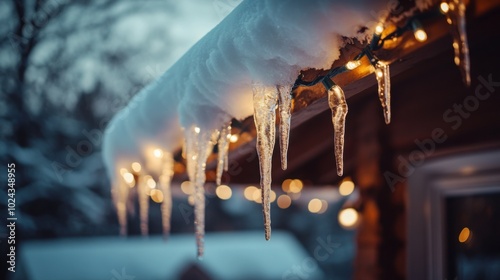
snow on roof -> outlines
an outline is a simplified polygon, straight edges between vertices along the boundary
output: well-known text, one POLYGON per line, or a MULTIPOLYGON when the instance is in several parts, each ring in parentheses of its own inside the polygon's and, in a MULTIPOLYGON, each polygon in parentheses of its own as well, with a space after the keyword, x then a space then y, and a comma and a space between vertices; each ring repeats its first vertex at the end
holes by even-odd
MULTIPOLYGON (((253 114, 252 95, 252 82, 258 82, 264 85, 292 85, 300 70, 310 68, 328 68, 340 55, 339 49, 344 45, 341 36, 362 39, 367 35, 358 33, 360 28, 367 25, 372 30, 379 19, 373 16, 373 10, 377 15, 382 11, 388 12, 390 7, 387 1, 380 0, 334 1, 329 0, 295 1, 244 1, 219 24, 196 44, 155 82, 144 89, 112 120, 106 132, 104 143, 104 157, 109 170, 115 170, 116 163, 124 160, 129 162, 128 158, 141 156, 148 146, 155 145, 169 151, 179 148, 182 138, 181 127, 189 127, 194 124, 207 129, 220 128, 224 120, 232 118, 243 119, 253 114)), ((111 172, 111 177, 116 176, 111 172)))
MULTIPOLYGON (((231 118, 243 119, 256 113, 257 149, 259 156, 266 239, 270 238, 270 214, 271 162, 275 139, 275 111, 279 94, 280 111, 288 118, 280 133, 281 139, 288 139, 290 102, 283 100, 290 99, 290 89, 301 70, 329 68, 340 55, 340 49, 348 42, 345 38, 355 38, 362 41, 372 34, 375 26, 385 19, 392 9, 397 8, 393 1, 377 0, 291 0, 287 1, 265 0, 245 0, 222 21, 196 44, 156 81, 137 94, 128 105, 112 120, 105 133, 103 144, 103 155, 113 186, 113 193, 123 235, 126 231, 126 206, 129 196, 129 186, 143 189, 147 176, 155 176, 167 198, 172 172, 172 153, 180 147, 184 133, 186 137, 185 148, 188 174, 195 187, 194 195, 196 234, 199 256, 203 255, 205 163, 215 142, 219 139, 219 168, 224 165, 228 134, 221 135, 222 127, 228 127, 231 118), (128 171, 135 160, 147 169, 135 172, 134 180, 128 171), (126 184, 118 179, 120 174, 125 175, 126 184)), ((338 174, 342 175, 343 134, 347 107, 343 91, 335 86, 335 105, 335 146, 338 174)), ((143 234, 147 234, 148 197, 139 189, 140 198, 141 226, 143 234)), ((163 223, 168 223, 171 205, 167 199, 163 203, 163 223)), ((424 8, 431 0, 419 0, 416 7, 424 8)), ((286 167, 286 149, 282 149, 282 164, 286 167)))
MULTIPOLYGON (((87 239, 86 238, 48 241, 25 242, 20 253, 19 269, 25 269, 23 277, 30 280, 61 280, 71 279, 75 280, 120 279, 117 275, 136 277, 122 279, 144 279, 155 280, 178 279, 179 274, 191 265, 196 264, 213 279, 282 279, 283 275, 291 270, 293 266, 301 266, 306 259, 310 258, 303 248, 293 236, 285 232, 275 232, 273 242, 262 242, 262 232, 242 232, 238 233, 216 233, 208 234, 206 238, 208 242, 206 256, 201 262, 197 260, 193 251, 194 243, 191 235, 172 235, 167 243, 159 237, 141 238, 112 238, 108 237, 87 239)), ((313 271, 307 270, 310 279, 323 279, 323 272, 318 268, 313 271)))

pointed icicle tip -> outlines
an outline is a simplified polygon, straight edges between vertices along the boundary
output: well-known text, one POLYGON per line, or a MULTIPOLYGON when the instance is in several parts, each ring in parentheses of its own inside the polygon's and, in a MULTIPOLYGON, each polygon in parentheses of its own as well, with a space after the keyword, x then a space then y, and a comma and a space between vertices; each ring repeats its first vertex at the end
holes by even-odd
POLYGON ((328 100, 330 108, 332 112, 332 121, 334 129, 334 148, 336 161, 337 171, 338 176, 343 176, 343 161, 344 143, 345 125, 346 117, 348 110, 347 104, 343 90, 337 85, 333 85, 328 91, 328 100))
POLYGON ((278 85, 277 88, 279 94, 279 98, 278 102, 280 117, 279 134, 280 148, 281 162, 281 166, 282 170, 287 170, 287 155, 289 143, 290 128, 291 116, 291 106, 292 102, 291 93, 291 86, 289 85, 286 86, 278 85))
POLYGON ((257 132, 257 138, 256 145, 259 161, 259 165, 261 178, 260 182, 262 199, 263 213, 265 234, 266 240, 270 240, 271 232, 270 201, 271 183, 272 179, 271 175, 272 165, 272 156, 275 143, 276 117, 276 108, 278 101, 278 92, 276 87, 265 87, 254 83, 253 90, 254 120, 257 132))

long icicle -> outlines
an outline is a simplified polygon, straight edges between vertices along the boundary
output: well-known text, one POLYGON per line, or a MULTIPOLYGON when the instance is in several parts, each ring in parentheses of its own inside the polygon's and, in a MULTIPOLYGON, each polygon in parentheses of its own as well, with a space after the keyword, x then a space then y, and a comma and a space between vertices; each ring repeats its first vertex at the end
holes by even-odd
POLYGON ((291 114, 291 86, 286 86, 278 85, 277 88, 279 95, 279 102, 280 124, 279 129, 280 131, 279 136, 280 144, 281 166, 282 170, 287 170, 287 155, 289 143, 290 128, 291 114))
POLYGON ((323 81, 324 86, 328 89, 328 98, 329 106, 332 112, 332 121, 334 128, 334 148, 336 160, 337 172, 338 176, 343 176, 343 159, 344 143, 345 125, 346 117, 348 110, 347 104, 343 90, 337 85, 335 85, 331 79, 327 77, 323 81))
POLYGON ((145 176, 141 174, 138 175, 137 183, 137 187, 139 207, 140 227, 141 234, 144 236, 148 235, 149 203, 149 197, 147 194, 147 189, 148 187, 145 180, 145 176))
POLYGON ((115 202, 115 206, 117 211, 117 215, 120 226, 120 236, 127 236, 127 205, 129 190, 130 187, 125 183, 124 179, 120 176, 114 184, 115 184, 112 190, 112 196, 115 202))
POLYGON ((168 237, 170 233, 170 228, 172 208, 171 182, 174 171, 173 170, 173 163, 174 165, 173 155, 170 153, 164 153, 163 161, 162 172, 159 179, 160 187, 163 194, 163 200, 161 205, 162 225, 163 229, 163 233, 164 239, 168 237))
POLYGON ((206 166, 206 161, 211 150, 215 142, 214 141, 218 133, 217 129, 211 132, 202 132, 200 128, 194 126, 186 131, 186 155, 188 162, 188 173, 191 182, 194 186, 195 218, 195 230, 197 249, 197 254, 198 258, 202 257, 204 253, 205 218, 205 192, 204 185, 206 178, 205 172, 206 166))
POLYGON ((228 171, 228 156, 229 142, 231 135, 231 123, 223 125, 220 132, 220 136, 218 142, 218 154, 216 184, 221 186, 221 181, 223 170, 228 171))
POLYGON ((265 87, 261 85, 253 84, 253 91, 254 120, 257 131, 257 151, 259 159, 261 180, 260 182, 262 197, 263 212, 265 232, 265 239, 269 240, 271 236, 270 202, 272 160, 272 156, 275 143, 276 115, 276 108, 278 100, 278 93, 276 87, 265 87))
POLYGON ((470 66, 469 49, 466 28, 466 19, 465 15, 466 11, 466 7, 463 0, 450 0, 448 4, 448 11, 442 11, 446 13, 447 21, 451 27, 451 31, 453 39, 453 46, 455 55, 454 60, 455 64, 459 66, 464 82, 469 87, 471 82, 470 73, 470 66))
POLYGON ((390 77, 389 64, 385 63, 379 60, 375 65, 375 73, 378 84, 378 93, 379 99, 381 103, 384 115, 385 123, 388 124, 391 122, 391 108, 390 81, 390 77))

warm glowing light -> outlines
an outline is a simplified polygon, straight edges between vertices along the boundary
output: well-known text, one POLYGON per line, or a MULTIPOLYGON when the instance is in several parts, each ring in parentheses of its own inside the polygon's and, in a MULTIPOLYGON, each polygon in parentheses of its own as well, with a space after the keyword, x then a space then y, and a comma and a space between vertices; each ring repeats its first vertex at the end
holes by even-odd
POLYGON ((188 195, 190 195, 194 193, 194 188, 190 181, 183 181, 185 182, 181 183, 181 188, 182 192, 188 195))
POLYGON ((276 199, 277 196, 275 191, 271 190, 270 193, 270 202, 273 203, 276 199))
POLYGON ((136 162, 133 162, 131 166, 133 171, 137 173, 141 171, 142 168, 140 163, 136 162))
POLYGON ((457 56, 455 56, 454 59, 454 63, 458 66, 460 63, 460 58, 457 56))
POLYGON ((360 60, 356 60, 354 61, 350 61, 346 64, 346 68, 350 70, 352 70, 358 67, 361 63, 361 61, 360 60))
POLYGON ((198 127, 194 127, 195 134, 196 133, 200 133, 200 128, 198 127))
POLYGON ((154 179, 153 178, 149 176, 146 181, 147 186, 152 189, 154 189, 156 187, 156 183, 154 179))
POLYGON ((253 194, 252 200, 257 203, 262 203, 262 193, 261 189, 257 189, 253 194))
POLYGON ((293 180, 291 179, 287 179, 283 181, 282 186, 282 190, 287 193, 290 192, 290 185, 293 180))
POLYGON ((449 11, 449 7, 448 3, 444 2, 443 1, 440 5, 440 9, 443 13, 447 13, 449 11))
POLYGON ((295 179, 291 181, 289 187, 289 192, 293 193, 297 193, 301 192, 301 191, 303 187, 303 183, 302 181, 298 179, 295 179))
POLYGON ((378 78, 382 78, 383 76, 383 71, 380 69, 376 69, 375 72, 378 78))
POLYGON ((416 29, 414 32, 414 36, 419 42, 423 42, 427 40, 427 33, 422 29, 416 29))
POLYGON ((358 213, 355 209, 351 208, 347 208, 342 210, 341 210, 338 216, 338 220, 341 226, 345 228, 351 228, 356 225, 357 222, 359 217, 358 213))
POLYGON ((128 184, 132 184, 134 181, 134 177, 132 173, 127 172, 123 174, 123 177, 126 183, 128 184))
POLYGON ((280 195, 277 200, 277 204, 279 208, 284 209, 288 208, 291 204, 292 200, 291 199, 288 195, 284 194, 282 195, 280 195))
POLYGON ((461 231, 458 237, 458 239, 460 243, 464 243, 468 241, 470 237, 471 233, 471 232, 468 227, 464 227, 461 231))
POLYGON ((244 193, 244 197, 248 200, 252 201, 253 200, 253 196, 254 192, 259 191, 257 190, 259 189, 254 186, 249 186, 245 188, 244 193))
POLYGON ((157 158, 162 158, 163 156, 163 151, 160 149, 156 149, 153 151, 153 155, 157 158))
POLYGON ((375 28, 375 34, 377 35, 381 35, 384 29, 383 25, 382 24, 378 24, 375 28))
POLYGON ((163 202, 164 197, 162 191, 158 189, 152 189, 150 193, 151 198, 154 202, 159 203, 163 202))
POLYGON ((349 179, 346 179, 340 184, 339 189, 339 193, 343 196, 347 196, 351 194, 354 190, 355 186, 353 182, 348 178, 349 179))
POLYGON ((236 143, 238 141, 239 137, 237 134, 232 134, 229 139, 231 143, 236 143))
POLYGON ((318 212, 318 214, 322 214, 325 213, 328 208, 328 202, 325 200, 321 200, 322 203, 321 208, 318 212))
POLYGON ((120 173, 122 176, 126 173, 128 173, 128 170, 125 168, 121 168, 120 171, 120 173))
POLYGON ((232 194, 232 191, 230 187, 226 185, 219 185, 216 189, 215 191, 217 196, 221 199, 223 200, 227 200, 227 199, 231 198, 232 194))
POLYGON ((315 198, 311 200, 310 201, 308 204, 308 210, 312 213, 317 213, 321 210, 322 206, 322 201, 319 199, 315 198))

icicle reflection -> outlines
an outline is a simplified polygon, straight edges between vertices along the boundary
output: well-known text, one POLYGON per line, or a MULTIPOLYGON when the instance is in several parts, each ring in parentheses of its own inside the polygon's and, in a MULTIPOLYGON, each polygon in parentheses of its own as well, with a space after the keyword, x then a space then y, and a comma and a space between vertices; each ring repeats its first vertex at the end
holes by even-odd
POLYGON ((452 0, 447 3, 448 4, 446 9, 443 9, 443 5, 441 5, 441 11, 446 14, 447 22, 451 27, 451 31, 453 39, 453 46, 455 55, 454 60, 455 64, 459 66, 464 82, 468 86, 470 86, 471 79, 470 78, 470 68, 469 49, 466 28, 466 19, 465 15, 466 11, 466 7, 463 0, 452 0))
POLYGON ((270 240, 271 232, 270 207, 271 176, 272 162, 272 156, 275 143, 275 136, 276 108, 278 100, 278 92, 276 87, 265 87, 261 85, 253 85, 254 120, 257 131, 257 151, 259 159, 260 167, 262 199, 265 233, 266 240, 270 240))
POLYGON ((390 93, 390 76, 389 65, 383 62, 379 61, 375 65, 375 73, 378 84, 378 93, 379 99, 381 103, 384 115, 385 123, 389 124, 391 120, 391 107, 390 103, 391 98, 390 93))
POLYGON ((337 85, 332 82, 330 78, 326 78, 323 82, 325 87, 328 89, 328 98, 329 106, 332 112, 332 121, 334 128, 334 148, 336 160, 337 172, 338 176, 343 176, 343 159, 344 143, 345 125, 346 117, 348 110, 347 104, 343 90, 337 85))
POLYGON ((280 121, 279 132, 281 162, 281 168, 286 171, 287 168, 287 154, 289 142, 290 127, 291 115, 291 103, 292 99, 291 92, 291 86, 276 86, 279 94, 279 105, 280 121))

